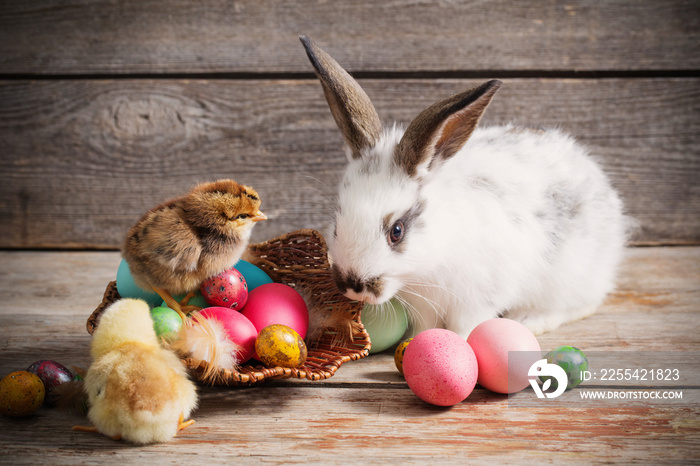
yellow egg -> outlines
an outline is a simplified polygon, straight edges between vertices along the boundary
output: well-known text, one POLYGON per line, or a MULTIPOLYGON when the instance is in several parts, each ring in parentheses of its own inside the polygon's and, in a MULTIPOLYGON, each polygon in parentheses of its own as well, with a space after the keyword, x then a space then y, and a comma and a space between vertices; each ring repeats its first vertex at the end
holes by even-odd
POLYGON ((274 324, 266 327, 261 330, 256 340, 255 349, 259 360, 269 367, 277 367, 296 368, 301 366, 305 363, 307 356, 307 349, 304 341, 298 333, 291 328, 284 325, 274 324))
POLYGON ((394 361, 397 368, 399 372, 403 375, 403 361, 404 355, 406 348, 412 339, 413 338, 402 341, 397 347, 394 354, 394 361))
POLYGON ((45 397, 45 388, 43 383, 37 375, 26 371, 17 371, 9 374, 0 381, 0 414, 11 417, 23 417, 33 413, 42 405, 45 397))

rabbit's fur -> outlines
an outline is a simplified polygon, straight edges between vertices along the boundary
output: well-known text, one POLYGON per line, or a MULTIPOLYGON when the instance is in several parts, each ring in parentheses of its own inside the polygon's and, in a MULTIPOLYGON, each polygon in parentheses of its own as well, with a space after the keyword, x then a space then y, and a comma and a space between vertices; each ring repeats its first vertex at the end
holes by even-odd
POLYGON ((405 130, 397 127, 383 129, 372 104, 357 83, 327 54, 306 37, 301 39, 322 83, 327 100, 349 147, 349 163, 339 189, 337 212, 329 246, 334 279, 345 296, 376 305, 396 296, 406 304, 411 318, 413 335, 431 327, 444 327, 466 337, 479 322, 502 315, 521 322, 536 334, 550 330, 561 324, 593 313, 613 286, 626 241, 626 223, 620 199, 597 164, 572 138, 556 130, 531 130, 508 126, 476 128, 477 123, 501 83, 496 80, 444 100, 423 111, 405 130))

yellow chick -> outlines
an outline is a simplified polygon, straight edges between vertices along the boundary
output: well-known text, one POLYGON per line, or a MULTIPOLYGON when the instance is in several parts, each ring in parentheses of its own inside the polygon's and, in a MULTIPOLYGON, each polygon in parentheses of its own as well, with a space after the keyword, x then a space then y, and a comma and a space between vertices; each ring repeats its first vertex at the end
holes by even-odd
POLYGON ((143 300, 123 299, 114 303, 105 310, 93 335, 91 353, 93 360, 84 380, 89 406, 88 417, 95 427, 74 427, 75 430, 96 431, 115 439, 122 439, 139 444, 162 442, 172 439, 178 431, 192 424, 193 420, 183 422, 197 405, 196 387, 188 377, 185 366, 172 351, 162 348, 154 330, 148 306, 143 300))

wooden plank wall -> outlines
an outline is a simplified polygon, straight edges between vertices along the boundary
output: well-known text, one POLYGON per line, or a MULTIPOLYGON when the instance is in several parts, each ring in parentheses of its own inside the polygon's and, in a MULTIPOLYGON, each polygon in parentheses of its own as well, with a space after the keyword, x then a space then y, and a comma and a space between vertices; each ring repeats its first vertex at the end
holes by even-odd
POLYGON ((307 33, 357 77, 385 120, 406 123, 431 102, 490 78, 502 78, 506 84, 488 111, 483 124, 512 122, 563 128, 588 145, 610 175, 640 227, 633 239, 641 244, 699 244, 700 235, 700 3, 691 0, 453 1, 425 0, 276 1, 122 0, 15 0, 0 5, 0 248, 118 248, 129 226, 149 207, 184 191, 197 182, 228 176, 257 188, 271 220, 257 226, 254 241, 299 228, 327 229, 335 186, 346 163, 339 135, 297 36, 307 33))

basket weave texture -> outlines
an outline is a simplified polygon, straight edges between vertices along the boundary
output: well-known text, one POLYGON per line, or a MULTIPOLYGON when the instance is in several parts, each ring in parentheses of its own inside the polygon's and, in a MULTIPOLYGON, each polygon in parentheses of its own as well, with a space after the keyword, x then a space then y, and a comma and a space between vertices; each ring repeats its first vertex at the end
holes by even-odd
MULTIPOLYGON (((308 356, 305 364, 298 368, 268 367, 251 360, 234 371, 225 371, 212 383, 216 385, 252 385, 269 379, 294 378, 313 380, 323 380, 332 376, 343 363, 362 358, 369 354, 370 339, 360 320, 362 304, 348 299, 338 292, 331 275, 326 244, 321 234, 314 230, 306 229, 292 232, 264 242, 250 245, 243 258, 265 271, 274 282, 286 284, 294 288, 304 297, 311 316, 336 315, 347 316, 347 320, 335 328, 321 328, 316 337, 307 338, 308 356)), ((100 316, 108 306, 120 298, 116 288, 116 281, 108 283, 102 302, 87 320, 87 332, 92 334, 99 323, 100 316)), ((197 366, 192 360, 185 358, 182 362, 190 368, 198 379, 203 380, 204 363, 197 366)))

